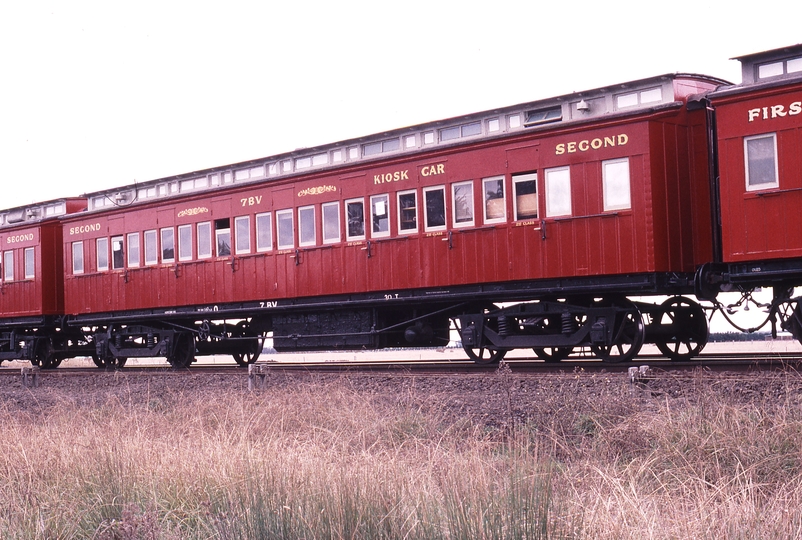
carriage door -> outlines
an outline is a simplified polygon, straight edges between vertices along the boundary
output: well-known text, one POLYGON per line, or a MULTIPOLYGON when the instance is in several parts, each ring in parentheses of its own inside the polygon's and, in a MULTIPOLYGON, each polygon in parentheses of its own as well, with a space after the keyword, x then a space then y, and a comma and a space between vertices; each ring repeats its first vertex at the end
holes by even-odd
POLYGON ((509 218, 508 241, 509 275, 510 279, 528 279, 541 277, 542 273, 543 240, 541 226, 541 214, 538 185, 543 185, 542 181, 538 182, 538 145, 534 144, 507 150, 507 170, 511 173, 510 194, 511 205, 509 218))

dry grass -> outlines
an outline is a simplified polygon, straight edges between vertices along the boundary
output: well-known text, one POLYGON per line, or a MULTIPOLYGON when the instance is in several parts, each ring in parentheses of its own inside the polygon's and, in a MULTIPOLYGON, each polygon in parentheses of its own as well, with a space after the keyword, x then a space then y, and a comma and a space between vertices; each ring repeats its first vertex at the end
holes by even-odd
POLYGON ((501 371, 492 394, 501 400, 502 421, 458 415, 443 402, 407 386, 394 400, 374 391, 363 391, 348 380, 271 388, 261 393, 178 390, 149 395, 123 387, 104 401, 80 404, 71 398, 48 403, 46 409, 31 410, 3 404, 0 410, 0 532, 2 538, 96 538, 100 539, 181 538, 790 538, 802 538, 802 384, 794 374, 769 381, 770 396, 712 379, 698 380, 691 392, 678 396, 665 388, 649 396, 614 381, 589 385, 585 376, 565 375, 524 394, 517 376, 501 371))

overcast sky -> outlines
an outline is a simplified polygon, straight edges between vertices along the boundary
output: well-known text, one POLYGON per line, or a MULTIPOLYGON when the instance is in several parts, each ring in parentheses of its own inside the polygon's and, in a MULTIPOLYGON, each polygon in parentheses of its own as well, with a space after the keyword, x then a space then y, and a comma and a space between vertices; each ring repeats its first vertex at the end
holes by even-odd
POLYGON ((735 2, 536 1, 439 2, 435 0, 307 2, 226 2, 150 0, 131 1, 3 1, 0 11, 0 167, 3 176, 0 209, 69 196, 265 156, 430 121, 666 73, 680 72, 703 73, 740 83, 740 66, 731 57, 802 42, 797 2, 765 0, 743 9, 735 2))

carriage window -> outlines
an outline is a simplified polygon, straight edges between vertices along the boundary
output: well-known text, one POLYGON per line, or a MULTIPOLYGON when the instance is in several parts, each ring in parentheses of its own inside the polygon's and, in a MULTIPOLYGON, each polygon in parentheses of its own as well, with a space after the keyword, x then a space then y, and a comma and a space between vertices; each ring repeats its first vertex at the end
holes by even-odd
POLYGON ((537 173, 527 174, 515 175, 512 177, 515 194, 515 202, 514 209, 515 213, 514 220, 536 219, 538 217, 537 180, 537 173))
MULTIPOLYGON (((83 242, 72 242, 72 262, 73 274, 84 274, 83 242)), ((7 281, 13 278, 13 257, 11 263, 12 268, 10 279, 8 276, 8 268, 9 264, 6 256, 4 256, 5 278, 7 281)), ((10 252, 6 252, 7 255, 10 252)))
POLYGON ((171 263, 175 261, 175 247, 174 232, 173 228, 163 228, 161 231, 161 243, 162 263, 171 263))
POLYGON ((140 255, 139 232, 131 233, 127 234, 128 252, 128 267, 140 267, 140 255))
POLYGON ((603 187, 604 209, 605 211, 631 208, 630 193, 630 182, 629 159, 627 158, 605 161, 602 162, 603 172, 603 187))
POLYGON ((235 249, 237 254, 250 253, 250 229, 249 216, 243 216, 235 218, 236 241, 235 249))
POLYGON ((546 217, 554 217, 570 215, 572 210, 571 198, 570 172, 569 167, 560 167, 562 168, 546 169, 545 173, 546 217))
POLYGON ((111 238, 112 254, 112 269, 122 269, 124 266, 124 253, 123 236, 116 236, 111 238))
POLYGON ((323 242, 328 244, 340 241, 339 207, 339 202, 334 202, 332 203, 327 203, 322 205, 323 225, 323 242))
POLYGON ((178 227, 178 251, 179 261, 186 261, 192 259, 192 225, 183 225, 178 227))
POLYGON ((96 240, 97 252, 97 271, 107 271, 109 268, 108 242, 108 238, 99 238, 96 240))
POLYGON ((348 241, 361 240, 365 238, 364 217, 364 201, 361 199, 356 200, 346 201, 347 226, 346 237, 348 241))
POLYGON ((199 259, 208 258, 212 256, 211 239, 211 222, 203 222, 197 224, 197 251, 199 259))
POLYGON ((776 134, 770 134, 744 138, 744 147, 746 166, 746 190, 750 191, 778 187, 777 155, 776 142, 776 134))
POLYGON ((425 229, 428 231, 445 229, 446 221, 445 198, 445 186, 424 189, 425 207, 425 229))
POLYGON ((145 265, 155 265, 158 261, 158 255, 157 234, 155 230, 151 230, 149 231, 145 231, 144 236, 145 258, 145 265))
POLYGON ((277 235, 278 249, 288 249, 294 247, 293 228, 293 215, 292 210, 284 210, 276 212, 277 228, 277 235))
POLYGON ((473 188, 473 182, 466 182, 452 185, 452 196, 453 222, 455 227, 470 226, 474 225, 473 188))
POLYGON ((312 246, 316 244, 315 219, 315 210, 313 206, 298 208, 299 230, 299 246, 312 246))
POLYGON ((506 217, 504 186, 504 177, 496 177, 483 180, 484 203, 484 222, 488 223, 503 222, 506 217))
POLYGON ((372 237, 382 237, 389 236, 389 195, 384 195, 371 196, 371 205, 372 237))
POLYGON ((220 257, 231 255, 231 239, 230 218, 225 218, 223 219, 219 219, 214 221, 215 229, 215 235, 217 251, 217 256, 220 257))
POLYGON ((257 251, 260 252, 268 251, 272 249, 272 236, 271 213, 264 213, 256 215, 256 231, 257 251))
POLYGON ((25 279, 31 279, 35 277, 35 271, 34 248, 26 248, 24 251, 24 257, 25 279))
POLYGON ((408 233, 417 231, 416 191, 410 191, 398 193, 399 230, 400 233, 408 233))

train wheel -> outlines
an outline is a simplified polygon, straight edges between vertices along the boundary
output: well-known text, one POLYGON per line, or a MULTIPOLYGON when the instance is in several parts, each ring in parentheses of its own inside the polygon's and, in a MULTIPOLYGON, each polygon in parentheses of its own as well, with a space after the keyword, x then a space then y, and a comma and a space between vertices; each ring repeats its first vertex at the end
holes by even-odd
POLYGON ((660 352, 673 361, 683 361, 688 360, 698 355, 706 345, 709 335, 709 330, 704 310, 698 303, 683 297, 673 297, 662 303, 663 315, 659 324, 669 324, 676 328, 676 333, 668 342, 655 342, 660 352))
POLYGON ((645 340, 645 328, 640 311, 634 305, 630 305, 628 310, 620 317, 616 317, 616 325, 611 346, 603 345, 591 345, 592 352, 604 362, 617 363, 630 361, 638 354, 645 340))
POLYGON ((61 364, 62 359, 55 357, 50 339, 38 339, 37 341, 35 353, 35 365, 39 366, 43 369, 55 369, 61 364))
POLYGON ((125 364, 128 358, 119 358, 111 357, 104 360, 99 357, 95 354, 92 354, 92 359, 94 363, 98 368, 110 370, 114 370, 122 368, 125 364))
POLYGON ((260 340, 256 333, 251 330, 245 321, 242 321, 237 324, 237 328, 234 333, 234 337, 241 338, 247 338, 252 337, 253 341, 248 340, 246 346, 248 350, 244 353, 234 353, 232 356, 239 366, 246 366, 257 361, 261 353, 263 344, 260 340))
POLYGON ((177 333, 175 336, 175 341, 172 352, 167 359, 171 366, 175 368, 188 368, 194 360, 195 348, 194 336, 189 333, 177 333))
POLYGON ((464 350, 471 360, 478 364, 492 364, 500 362, 505 356, 507 351, 503 349, 477 348, 464 347, 464 350))
POLYGON ((537 347, 533 349, 538 358, 547 363, 556 363, 568 357, 573 350, 573 347, 547 347, 539 348, 537 347))

